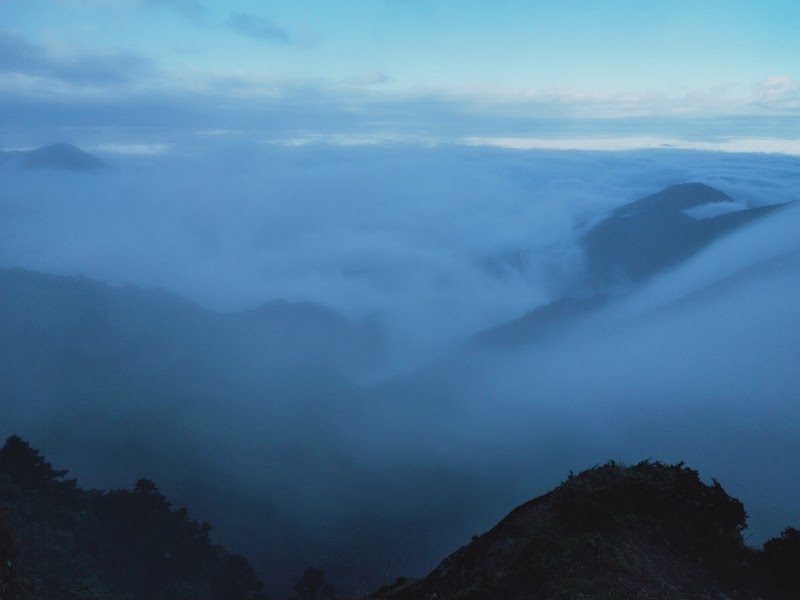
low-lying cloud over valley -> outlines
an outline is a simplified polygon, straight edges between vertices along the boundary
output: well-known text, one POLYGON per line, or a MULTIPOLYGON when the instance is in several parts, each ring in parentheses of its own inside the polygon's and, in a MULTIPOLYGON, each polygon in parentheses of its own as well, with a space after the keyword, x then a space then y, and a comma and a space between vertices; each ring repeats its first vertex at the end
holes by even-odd
POLYGON ((567 473, 610 458, 682 460, 723 481, 750 507, 753 542, 772 536, 798 513, 793 457, 800 451, 796 394, 800 381, 796 358, 800 337, 795 305, 800 293, 797 195, 800 160, 786 155, 712 153, 669 149, 616 152, 531 150, 402 144, 285 146, 237 142, 213 135, 204 145, 172 147, 165 153, 96 151, 107 167, 85 170, 47 168, 95 166, 65 146, 35 155, 18 151, 1 155, 0 244, 5 322, 2 436, 19 430, 49 454, 59 455, 87 485, 123 485, 143 474, 156 478, 169 495, 215 523, 218 539, 250 556, 260 573, 280 587, 306 562, 322 565, 342 586, 356 587, 356 579, 379 583, 387 563, 395 573, 420 573, 522 500, 550 488, 567 473), (650 212, 679 233, 655 243, 633 272, 606 263, 619 255, 597 233, 605 221, 625 235, 656 239, 661 233, 632 230, 652 221, 650 212))

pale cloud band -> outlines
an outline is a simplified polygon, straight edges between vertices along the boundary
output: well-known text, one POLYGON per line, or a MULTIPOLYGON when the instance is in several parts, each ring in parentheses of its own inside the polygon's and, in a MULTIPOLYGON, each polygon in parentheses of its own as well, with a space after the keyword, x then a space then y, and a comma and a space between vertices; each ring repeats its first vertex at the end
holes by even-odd
MULTIPOLYGON (((312 106, 312 111, 343 112, 362 116, 364 121, 398 118, 424 123, 456 114, 463 116, 474 115, 478 121, 494 117, 503 119, 680 117, 693 118, 713 116, 755 115, 796 116, 800 113, 800 82, 789 74, 775 74, 758 81, 677 92, 592 92, 570 89, 504 88, 488 86, 426 87, 404 86, 399 79, 381 69, 339 78, 286 78, 242 72, 233 65, 230 71, 193 69, 161 63, 131 51, 115 49, 89 52, 84 50, 58 51, 10 31, 0 31, 0 92, 9 97, 49 97, 65 103, 85 99, 88 88, 110 100, 151 102, 160 96, 179 97, 202 111, 204 99, 213 105, 235 102, 260 106, 265 100, 297 107, 312 106), (132 86, 137 96, 130 96, 132 86)), ((240 35, 272 44, 294 44, 289 31, 276 22, 244 12, 231 12, 227 26, 240 35)), ((190 2, 182 10, 196 14, 190 2)))
POLYGON ((13 74, 30 77, 42 77, 75 84, 77 86, 94 85, 114 86, 151 73, 152 63, 148 58, 131 52, 115 50, 99 53, 55 53, 43 45, 33 43, 14 33, 0 31, 0 74, 13 74))
POLYGON ((248 13, 244 12, 231 12, 228 22, 229 26, 235 31, 240 34, 257 40, 278 43, 291 43, 291 38, 287 29, 272 20, 248 13))
POLYGON ((800 156, 800 139, 760 138, 734 138, 712 141, 703 141, 674 138, 640 137, 535 138, 531 137, 467 137, 459 139, 458 143, 470 146, 489 146, 508 149, 525 150, 539 149, 558 150, 611 151, 624 151, 648 149, 669 148, 680 150, 698 150, 716 152, 745 153, 774 153, 800 156))

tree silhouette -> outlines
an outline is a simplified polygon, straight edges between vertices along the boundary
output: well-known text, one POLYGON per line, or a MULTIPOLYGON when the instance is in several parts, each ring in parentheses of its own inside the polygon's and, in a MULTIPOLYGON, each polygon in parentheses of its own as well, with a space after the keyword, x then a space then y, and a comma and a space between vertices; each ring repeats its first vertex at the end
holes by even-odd
POLYGON ((185 508, 174 508, 151 479, 138 479, 132 490, 90 491, 79 488, 74 480, 63 480, 67 470, 57 470, 26 442, 13 435, 0 450, 0 600, 19 600, 32 589, 30 598, 58 598, 62 600, 186 600, 263 600, 262 585, 245 558, 228 552, 210 539, 211 525, 192 520, 185 508))
POLYGON ((15 600, 22 597, 19 583, 16 571, 17 553, 15 545, 13 542, 9 510, 5 507, 0 507, 0 597, 4 600, 15 600))
POLYGON ((68 470, 55 470, 50 463, 43 458, 40 453, 19 437, 15 435, 8 438, 4 446, 0 450, 0 473, 8 475, 15 484, 24 489, 41 490, 58 482, 67 474, 68 470))
POLYGON ((309 566, 293 588, 296 593, 290 600, 336 600, 335 590, 331 584, 325 584, 324 572, 309 566))

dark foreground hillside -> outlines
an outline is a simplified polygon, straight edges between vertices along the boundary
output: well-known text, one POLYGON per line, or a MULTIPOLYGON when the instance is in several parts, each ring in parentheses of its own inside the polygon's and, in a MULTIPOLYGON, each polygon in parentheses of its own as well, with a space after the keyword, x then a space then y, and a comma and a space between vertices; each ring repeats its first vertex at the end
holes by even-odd
POLYGON ((244 558, 227 552, 209 539, 210 525, 190 520, 186 509, 172 507, 152 481, 140 479, 132 490, 97 491, 80 489, 73 480, 65 479, 66 471, 54 469, 39 453, 18 437, 12 436, 0 450, 0 600, 234 600, 242 598, 260 599, 261 584, 244 558))
MULTIPOLYGON (((759 550, 747 547, 741 535, 747 521, 743 504, 728 495, 716 481, 706 486, 695 471, 684 466, 645 461, 629 468, 612 462, 572 476, 552 491, 515 509, 495 527, 446 559, 429 576, 416 580, 401 579, 371 595, 368 600, 577 600, 581 599, 720 600, 797 600, 800 596, 800 532, 790 527, 759 550)), ((84 491, 16 435, 0 451, 0 600, 211 600, 264 599, 261 584, 243 557, 229 553, 209 540, 210 525, 190 520, 186 509, 174 509, 151 480, 138 480, 133 490, 84 491)), ((319 600, 337 597, 320 572, 310 568, 295 587, 295 600, 319 600)))
POLYGON ((370 596, 370 600, 573 600, 586 599, 715 600, 762 599, 797 600, 800 596, 800 531, 790 528, 758 550, 745 546, 742 534, 747 516, 741 502, 729 496, 717 482, 706 486, 695 471, 683 466, 647 461, 628 467, 612 462, 570 477, 556 489, 515 509, 495 527, 445 559, 429 576, 418 580, 400 580, 370 596))

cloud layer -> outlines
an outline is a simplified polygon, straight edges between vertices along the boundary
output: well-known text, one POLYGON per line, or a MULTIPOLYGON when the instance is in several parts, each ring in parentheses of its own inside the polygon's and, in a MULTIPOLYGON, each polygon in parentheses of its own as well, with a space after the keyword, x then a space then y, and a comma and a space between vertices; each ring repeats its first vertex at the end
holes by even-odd
POLYGON ((351 146, 306 145, 296 148, 231 141, 203 136, 202 146, 175 148, 162 144, 101 144, 94 146, 116 168, 80 181, 63 174, 6 173, 11 185, 2 198, 9 217, 3 223, 2 263, 61 273, 79 273, 115 282, 164 287, 218 309, 241 309, 275 297, 316 301, 358 318, 378 316, 413 352, 428 354, 475 331, 517 315, 560 294, 580 267, 573 231, 617 205, 682 181, 701 180, 749 204, 776 203, 796 198, 797 160, 783 156, 731 155, 664 150, 614 153, 532 151, 523 153, 479 147, 351 146))
MULTIPOLYGON (((609 459, 686 461, 708 477, 715 476, 749 507, 754 542, 776 534, 798 514, 795 458, 799 451, 796 349, 800 343, 796 305, 800 289, 800 212, 793 206, 714 244, 695 258, 558 336, 502 352, 469 352, 459 343, 480 329, 505 321, 558 296, 581 274, 582 262, 575 235, 622 204, 682 181, 704 181, 749 207, 797 200, 800 160, 792 156, 656 150, 625 152, 513 150, 481 146, 262 144, 212 130, 161 152, 121 143, 97 150, 113 167, 93 173, 27 172, 0 163, 5 184, 0 193, 0 264, 169 290, 220 310, 247 309, 277 298, 318 302, 381 332, 388 362, 362 378, 324 377, 269 354, 245 365, 236 362, 253 335, 235 339, 231 349, 186 342, 205 327, 195 326, 129 364, 124 337, 112 373, 149 374, 132 389, 119 389, 121 378, 93 377, 97 401, 80 384, 65 406, 63 389, 34 403, 53 379, 36 374, 0 421, 75 468, 73 474, 95 486, 122 485, 144 474, 156 478, 170 497, 215 523, 220 540, 250 556, 269 582, 285 583, 309 562, 321 565, 344 589, 356 580, 379 583, 389 563, 395 575, 416 576, 522 502, 553 487, 567 473, 609 459), (228 388, 199 387, 189 356, 237 383, 228 388), (156 402, 140 389, 150 384, 170 396, 156 402)), ((133 321, 136 331, 181 331, 179 317, 167 323, 133 321)), ((203 312, 182 302, 168 300, 169 311, 203 312)))
POLYGON ((79 85, 98 85, 121 84, 151 71, 152 65, 150 59, 125 51, 114 51, 103 53, 57 55, 40 45, 32 43, 13 33, 0 31, 0 72, 26 76, 49 78, 68 83, 79 85))

